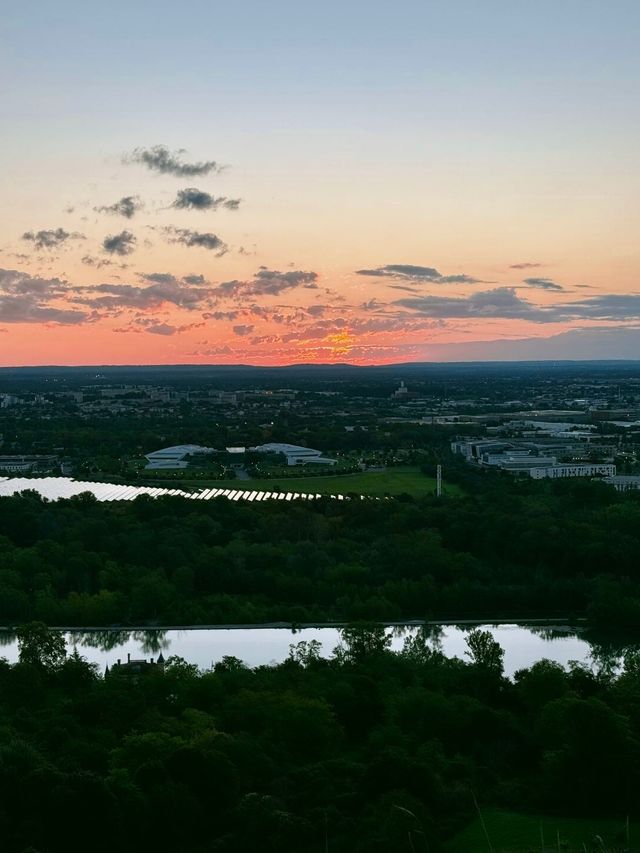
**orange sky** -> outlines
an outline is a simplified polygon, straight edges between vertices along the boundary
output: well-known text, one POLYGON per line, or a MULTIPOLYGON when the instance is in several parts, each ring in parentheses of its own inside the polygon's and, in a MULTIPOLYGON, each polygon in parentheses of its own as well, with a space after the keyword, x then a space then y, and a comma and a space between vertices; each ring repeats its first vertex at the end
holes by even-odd
POLYGON ((8 9, 3 23, 0 76, 13 82, 0 95, 4 131, 0 138, 0 364, 196 363, 385 362, 434 359, 636 357, 640 352, 640 184, 637 103, 640 57, 635 40, 640 6, 621 1, 614 15, 586 1, 577 17, 567 4, 482 4, 461 0, 438 6, 404 0, 397 6, 326 3, 320 11, 282 0, 268 6, 246 0, 225 9, 187 0, 181 13, 159 0, 151 17, 141 5, 114 0, 108 10, 66 0, 54 7, 8 9))

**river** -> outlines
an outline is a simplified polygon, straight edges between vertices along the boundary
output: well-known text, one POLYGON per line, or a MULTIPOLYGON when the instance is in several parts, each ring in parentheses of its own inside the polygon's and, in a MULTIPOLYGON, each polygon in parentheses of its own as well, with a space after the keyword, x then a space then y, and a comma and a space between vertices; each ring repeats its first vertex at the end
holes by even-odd
MULTIPOLYGON (((156 658, 161 651, 165 659, 174 654, 204 669, 209 668, 224 656, 235 656, 250 666, 267 665, 280 662, 287 658, 290 645, 302 641, 316 640, 320 642, 322 656, 329 656, 340 641, 339 628, 297 628, 249 628, 201 628, 136 631, 106 629, 102 631, 65 631, 68 651, 77 648, 82 656, 104 669, 120 660, 156 658)), ((592 645, 573 629, 562 627, 535 627, 510 624, 477 626, 489 631, 505 650, 504 665, 506 675, 511 676, 519 669, 525 668, 544 658, 566 665, 572 660, 597 668, 602 665, 602 647, 592 645)), ((465 658, 466 639, 470 626, 442 625, 432 629, 434 642, 446 656, 465 658)), ((9 631, 0 631, 0 656, 14 663, 18 658, 17 640, 9 631)), ((407 635, 417 632, 417 627, 396 626, 387 630, 392 638, 392 649, 400 650, 407 635)))

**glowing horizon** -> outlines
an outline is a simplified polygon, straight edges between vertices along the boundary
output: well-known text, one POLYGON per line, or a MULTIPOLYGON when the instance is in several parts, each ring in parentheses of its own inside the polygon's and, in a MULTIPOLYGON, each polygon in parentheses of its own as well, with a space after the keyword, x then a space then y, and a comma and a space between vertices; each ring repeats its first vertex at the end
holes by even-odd
POLYGON ((559 6, 548 0, 526 9, 456 0, 443 9, 407 0, 392 13, 385 4, 328 2, 321 13, 284 0, 267 8, 247 0, 227 10, 192 0, 178 13, 164 0, 148 8, 117 1, 106 10, 64 0, 54 10, 35 0, 5 14, 0 70, 16 84, 1 97, 9 131, 0 141, 4 164, 0 216, 0 366, 142 364, 281 364, 349 362, 355 364, 529 358, 628 358, 640 353, 638 117, 630 107, 637 95, 640 61, 633 35, 640 23, 640 6, 621 0, 605 7, 595 2, 559 6))

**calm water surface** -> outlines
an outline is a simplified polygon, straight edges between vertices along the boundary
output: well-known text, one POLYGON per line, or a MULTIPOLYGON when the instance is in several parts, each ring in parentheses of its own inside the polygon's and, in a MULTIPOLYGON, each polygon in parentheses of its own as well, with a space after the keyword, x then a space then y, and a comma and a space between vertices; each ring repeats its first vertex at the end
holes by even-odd
MULTIPOLYGON (((290 645, 303 640, 316 640, 321 643, 323 656, 329 656, 340 641, 339 628, 305 628, 294 631, 285 628, 216 629, 195 629, 140 631, 79 631, 65 633, 69 651, 76 647, 81 655, 103 668, 112 665, 119 659, 125 661, 129 653, 132 659, 155 659, 161 651, 165 658, 176 655, 207 669, 226 655, 236 656, 250 666, 267 665, 281 662, 288 657, 290 645)), ((527 667, 544 658, 566 665, 572 659, 595 667, 602 665, 602 651, 568 629, 534 628, 507 624, 478 626, 490 631, 505 651, 505 674, 511 676, 516 670, 527 667)), ((447 656, 464 658, 466 637, 470 628, 443 624, 433 630, 433 640, 447 656)), ((17 662, 18 652, 16 638, 7 632, 0 632, 0 656, 17 662)), ((412 627, 395 627, 387 629, 392 638, 392 648, 400 651, 406 637, 419 629, 412 627)))

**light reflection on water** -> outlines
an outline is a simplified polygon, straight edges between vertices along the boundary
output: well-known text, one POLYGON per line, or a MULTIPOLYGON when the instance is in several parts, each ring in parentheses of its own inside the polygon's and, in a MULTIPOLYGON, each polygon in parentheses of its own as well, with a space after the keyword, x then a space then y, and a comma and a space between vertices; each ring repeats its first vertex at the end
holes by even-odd
MULTIPOLYGON (((161 651, 165 658, 175 654, 204 669, 210 667, 224 656, 235 656, 251 666, 266 665, 280 662, 287 658, 290 645, 302 641, 318 640, 323 656, 329 656, 340 641, 340 631, 336 628, 241 628, 237 629, 211 628, 173 630, 125 630, 73 631, 65 633, 69 652, 75 647, 83 657, 103 668, 130 654, 132 658, 156 658, 161 651)), ((591 643, 569 629, 502 624, 477 626, 489 630, 505 651, 505 674, 511 676, 516 670, 528 667, 544 658, 566 665, 571 661, 577 661, 598 670, 615 668, 625 650, 620 647, 591 643)), ((465 658, 465 637, 471 628, 452 625, 430 625, 420 629, 414 626, 395 626, 387 629, 392 638, 392 648, 400 652, 406 637, 420 630, 427 631, 430 644, 449 657, 465 658)), ((15 635, 0 630, 0 656, 14 662, 19 658, 15 635)))

